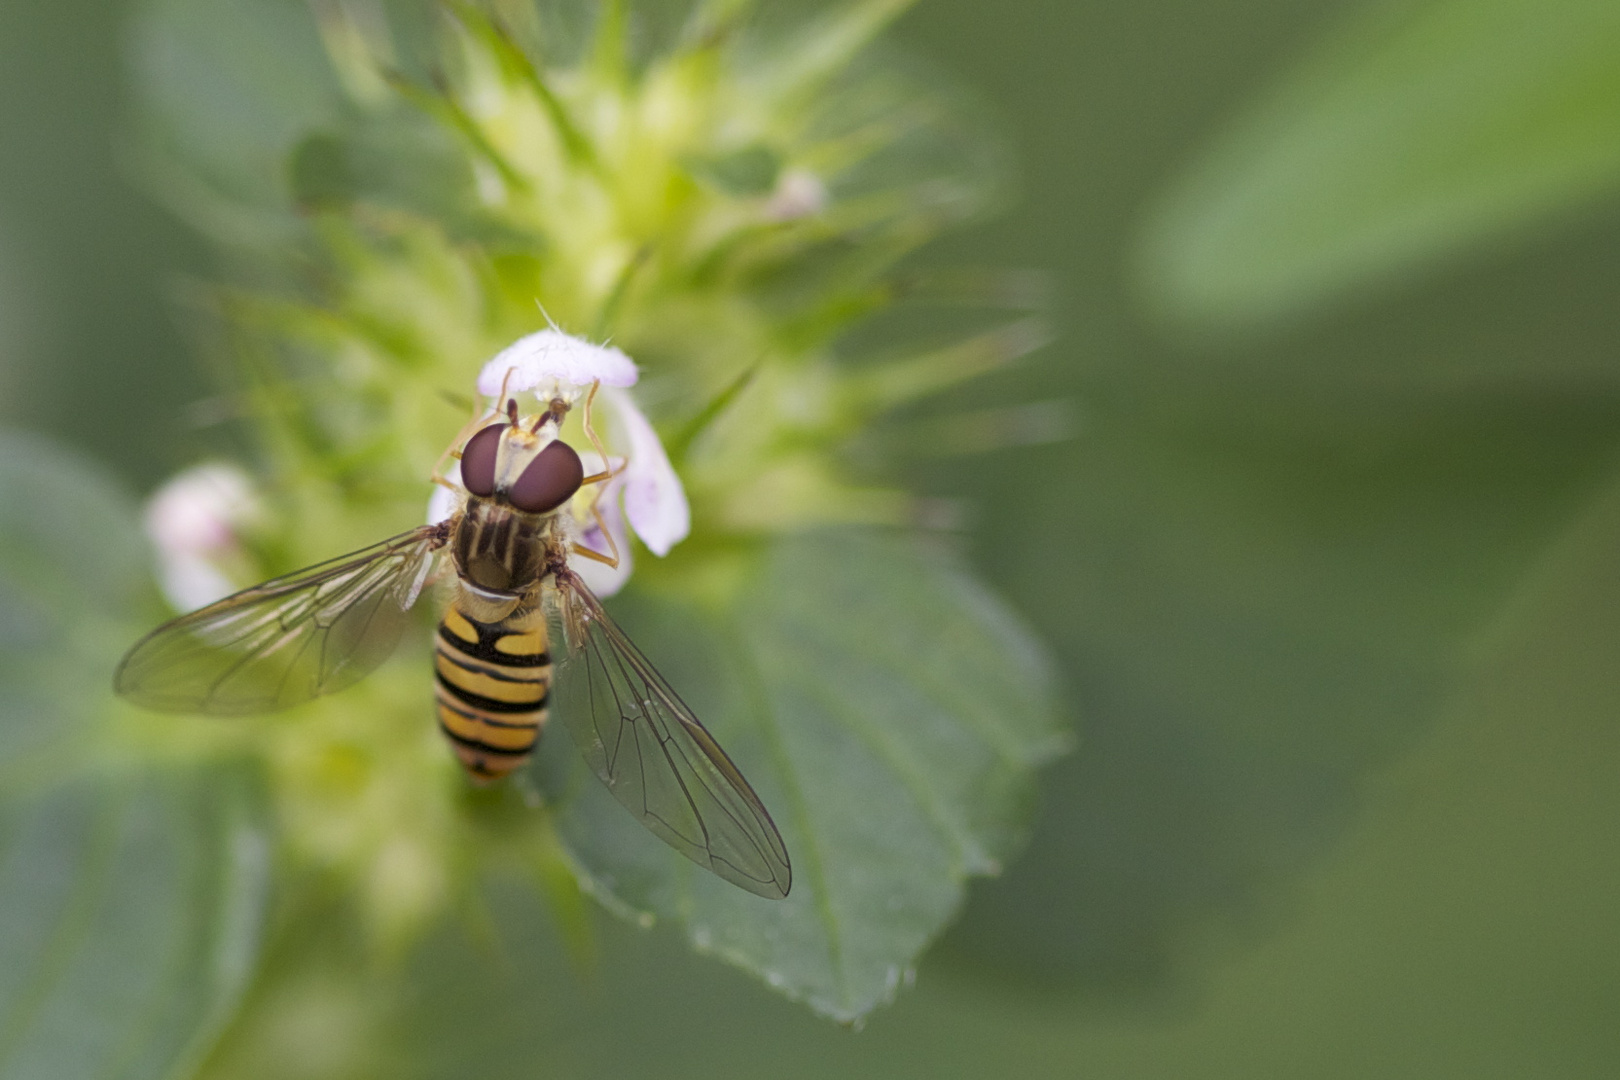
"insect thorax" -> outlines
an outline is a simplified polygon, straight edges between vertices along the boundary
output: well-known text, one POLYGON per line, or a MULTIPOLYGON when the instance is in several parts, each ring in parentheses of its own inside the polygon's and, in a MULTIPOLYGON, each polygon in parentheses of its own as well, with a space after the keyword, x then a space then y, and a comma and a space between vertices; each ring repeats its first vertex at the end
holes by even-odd
POLYGON ((559 514, 540 515, 523 513, 494 499, 472 496, 467 502, 452 539, 452 551, 459 577, 467 584, 497 593, 526 594, 534 590, 549 572, 554 558, 552 550, 560 545, 559 514))

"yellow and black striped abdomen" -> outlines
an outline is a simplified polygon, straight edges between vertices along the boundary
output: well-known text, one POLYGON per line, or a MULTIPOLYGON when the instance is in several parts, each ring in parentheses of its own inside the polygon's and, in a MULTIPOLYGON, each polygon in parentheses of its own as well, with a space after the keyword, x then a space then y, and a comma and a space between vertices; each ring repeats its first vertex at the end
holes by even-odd
POLYGON ((477 623, 452 604, 441 622, 436 643, 435 698, 439 724, 465 769, 476 781, 489 782, 506 775, 528 761, 546 718, 551 669, 548 653, 544 612, 537 610, 494 624, 477 623))

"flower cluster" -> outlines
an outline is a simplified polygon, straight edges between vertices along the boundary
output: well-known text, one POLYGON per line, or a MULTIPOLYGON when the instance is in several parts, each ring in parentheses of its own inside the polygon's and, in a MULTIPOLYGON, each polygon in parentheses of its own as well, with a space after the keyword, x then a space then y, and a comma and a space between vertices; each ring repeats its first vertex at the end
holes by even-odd
MULTIPOLYGON (((212 310, 253 421, 255 480, 185 477, 159 495, 152 512, 171 597, 179 607, 364 546, 420 522, 427 480, 480 394, 590 399, 606 461, 575 426, 576 406, 564 433, 590 469, 615 473, 605 489, 591 488, 606 535, 583 503, 572 508, 582 544, 621 556, 617 570, 582 561, 578 572, 602 596, 632 587, 718 605, 740 557, 791 533, 831 525, 910 525, 923 515, 889 470, 851 464, 874 425, 923 397, 1000 368, 1042 344, 1044 333, 1005 279, 936 279, 904 260, 943 229, 983 208, 996 187, 998 158, 940 95, 879 53, 872 42, 906 0, 860 0, 791 25, 751 19, 750 3, 696 3, 678 33, 635 46, 624 6, 560 0, 537 11, 519 2, 406 3, 315 4, 324 54, 286 67, 330 66, 332 95, 263 154, 291 184, 283 191, 201 139, 160 175, 188 177, 172 204, 256 269, 251 282, 217 291, 212 310), (852 348, 849 328, 907 297, 975 299, 987 314, 960 339, 941 342, 874 333, 852 348), (557 29, 595 21, 583 41, 557 29)), ((459 872, 504 842, 464 806, 464 786, 424 718, 428 675, 417 644, 412 678, 368 680, 315 721, 268 728, 264 745, 283 843, 300 860, 357 879, 384 937, 405 939, 453 900, 459 872)), ((556 851, 541 815, 515 827, 528 850, 556 851)), ((190 85, 165 90, 171 110, 201 106, 190 85)), ((430 516, 452 513, 458 495, 434 492, 430 516)))

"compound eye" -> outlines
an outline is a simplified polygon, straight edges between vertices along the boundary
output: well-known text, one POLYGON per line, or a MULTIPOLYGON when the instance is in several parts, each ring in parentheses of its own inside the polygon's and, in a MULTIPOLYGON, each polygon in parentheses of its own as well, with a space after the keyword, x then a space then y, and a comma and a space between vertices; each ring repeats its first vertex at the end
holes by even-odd
POLYGON ((558 439, 547 445, 525 469, 507 493, 507 498, 515 508, 528 513, 546 513, 563 504, 579 490, 584 476, 582 461, 572 447, 558 439))
POLYGON ((470 438, 463 449, 460 466, 463 485, 474 496, 488 497, 494 494, 497 454, 502 432, 507 425, 502 422, 485 427, 470 438))

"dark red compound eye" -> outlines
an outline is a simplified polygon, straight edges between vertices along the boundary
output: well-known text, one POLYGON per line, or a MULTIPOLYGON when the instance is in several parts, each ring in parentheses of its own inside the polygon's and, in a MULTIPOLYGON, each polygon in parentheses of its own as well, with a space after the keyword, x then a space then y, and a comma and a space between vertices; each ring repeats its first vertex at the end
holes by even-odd
POLYGON ((580 488, 584 475, 583 465, 577 453, 567 443, 557 440, 547 445, 525 469, 506 494, 513 507, 528 513, 543 513, 551 511, 566 502, 580 488))
POLYGON ((494 493, 497 453, 502 431, 508 426, 502 422, 485 427, 470 438, 463 449, 460 466, 463 485, 472 494, 487 498, 494 493))

